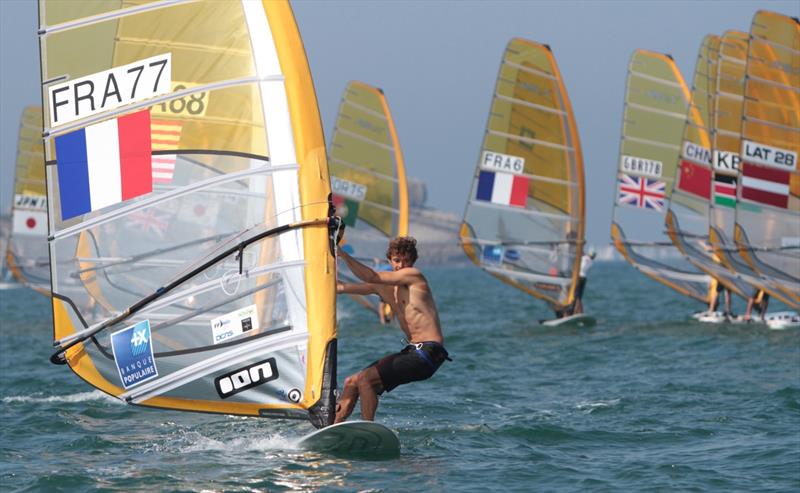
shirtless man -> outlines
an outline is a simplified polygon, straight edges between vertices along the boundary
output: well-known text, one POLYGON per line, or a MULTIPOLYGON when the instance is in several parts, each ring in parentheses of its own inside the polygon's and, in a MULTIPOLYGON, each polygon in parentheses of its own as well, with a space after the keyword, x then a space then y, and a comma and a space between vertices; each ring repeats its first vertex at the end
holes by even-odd
POLYGON ((393 270, 377 272, 362 264, 339 248, 339 254, 345 261, 353 274, 365 283, 355 284, 338 283, 336 292, 365 295, 376 294, 390 306, 408 340, 408 345, 400 352, 382 358, 358 373, 345 379, 344 388, 337 404, 335 423, 344 422, 353 410, 360 397, 362 419, 370 421, 374 420, 379 395, 392 390, 399 385, 430 378, 449 356, 443 345, 443 338, 437 309, 427 280, 418 269, 413 267, 417 257, 416 240, 409 237, 398 237, 391 241, 386 254, 393 270))

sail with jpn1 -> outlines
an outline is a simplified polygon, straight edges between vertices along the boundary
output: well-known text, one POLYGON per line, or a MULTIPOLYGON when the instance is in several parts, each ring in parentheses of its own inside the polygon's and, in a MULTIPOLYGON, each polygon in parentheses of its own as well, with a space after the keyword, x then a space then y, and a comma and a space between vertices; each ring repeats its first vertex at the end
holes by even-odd
POLYGON ((67 2, 40 0, 40 37, 54 329, 54 363, 64 363, 85 382, 128 403, 175 410, 308 420, 317 428, 333 423, 336 379, 335 272, 334 240, 339 219, 333 216, 325 144, 311 74, 291 8, 287 1, 179 1, 67 2))
POLYGON ((640 49, 632 53, 628 66, 617 178, 611 229, 611 239, 617 249, 629 263, 645 275, 697 301, 708 303, 710 278, 687 261, 665 233, 663 225, 665 216, 674 187, 680 144, 685 118, 690 102, 689 90, 673 59, 668 55, 640 49))
POLYGON ((50 294, 50 269, 47 238, 47 214, 45 172, 41 131, 42 111, 40 106, 28 106, 23 111, 20 122, 15 172, 14 193, 11 211, 12 218, 11 229, 5 253, 6 266, 17 282, 45 296, 50 294))
POLYGON ((508 44, 504 52, 492 100, 485 134, 478 158, 460 232, 462 247, 473 263, 500 280, 546 302, 558 313, 569 312, 575 299, 575 290, 584 243, 584 184, 583 163, 577 127, 570 102, 555 57, 548 45, 514 37, 508 44))

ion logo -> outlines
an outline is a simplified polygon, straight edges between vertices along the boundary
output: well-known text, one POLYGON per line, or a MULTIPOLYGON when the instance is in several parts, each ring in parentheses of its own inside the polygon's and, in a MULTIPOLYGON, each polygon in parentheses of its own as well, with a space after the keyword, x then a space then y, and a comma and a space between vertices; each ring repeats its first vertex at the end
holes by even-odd
POLYGON ((288 392, 287 397, 290 401, 296 403, 300 402, 302 395, 300 391, 301 390, 294 388, 296 389, 292 389, 288 392))
POLYGON ((274 358, 270 358, 223 375, 215 379, 215 385, 219 396, 223 399, 267 382, 277 379, 279 376, 274 358))

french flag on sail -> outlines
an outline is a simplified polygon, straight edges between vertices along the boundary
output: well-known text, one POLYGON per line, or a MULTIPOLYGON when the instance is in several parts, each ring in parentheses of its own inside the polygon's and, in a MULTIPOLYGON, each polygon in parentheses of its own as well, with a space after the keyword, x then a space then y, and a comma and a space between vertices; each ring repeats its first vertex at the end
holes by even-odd
POLYGON ((503 205, 519 207, 525 208, 526 204, 528 188, 528 178, 524 176, 519 176, 507 173, 503 173, 486 171, 480 171, 478 181, 478 185, 476 195, 477 200, 485 201, 503 205))
POLYGON ((148 109, 118 118, 106 121, 55 138, 62 221, 152 192, 152 175, 150 113, 148 109))

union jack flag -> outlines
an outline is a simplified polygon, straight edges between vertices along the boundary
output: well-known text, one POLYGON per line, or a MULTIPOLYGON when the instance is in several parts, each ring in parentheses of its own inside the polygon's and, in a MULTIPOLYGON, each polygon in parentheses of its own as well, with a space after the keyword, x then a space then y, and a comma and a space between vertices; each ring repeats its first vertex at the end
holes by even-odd
POLYGON ((640 208, 651 209, 662 212, 665 206, 665 182, 646 178, 621 174, 619 181, 619 190, 617 202, 622 205, 628 205, 640 208))
POLYGON ((169 219, 167 215, 158 212, 152 209, 149 209, 144 211, 136 211, 130 214, 129 217, 130 223, 134 228, 146 233, 152 232, 158 236, 163 238, 169 226, 169 219))

